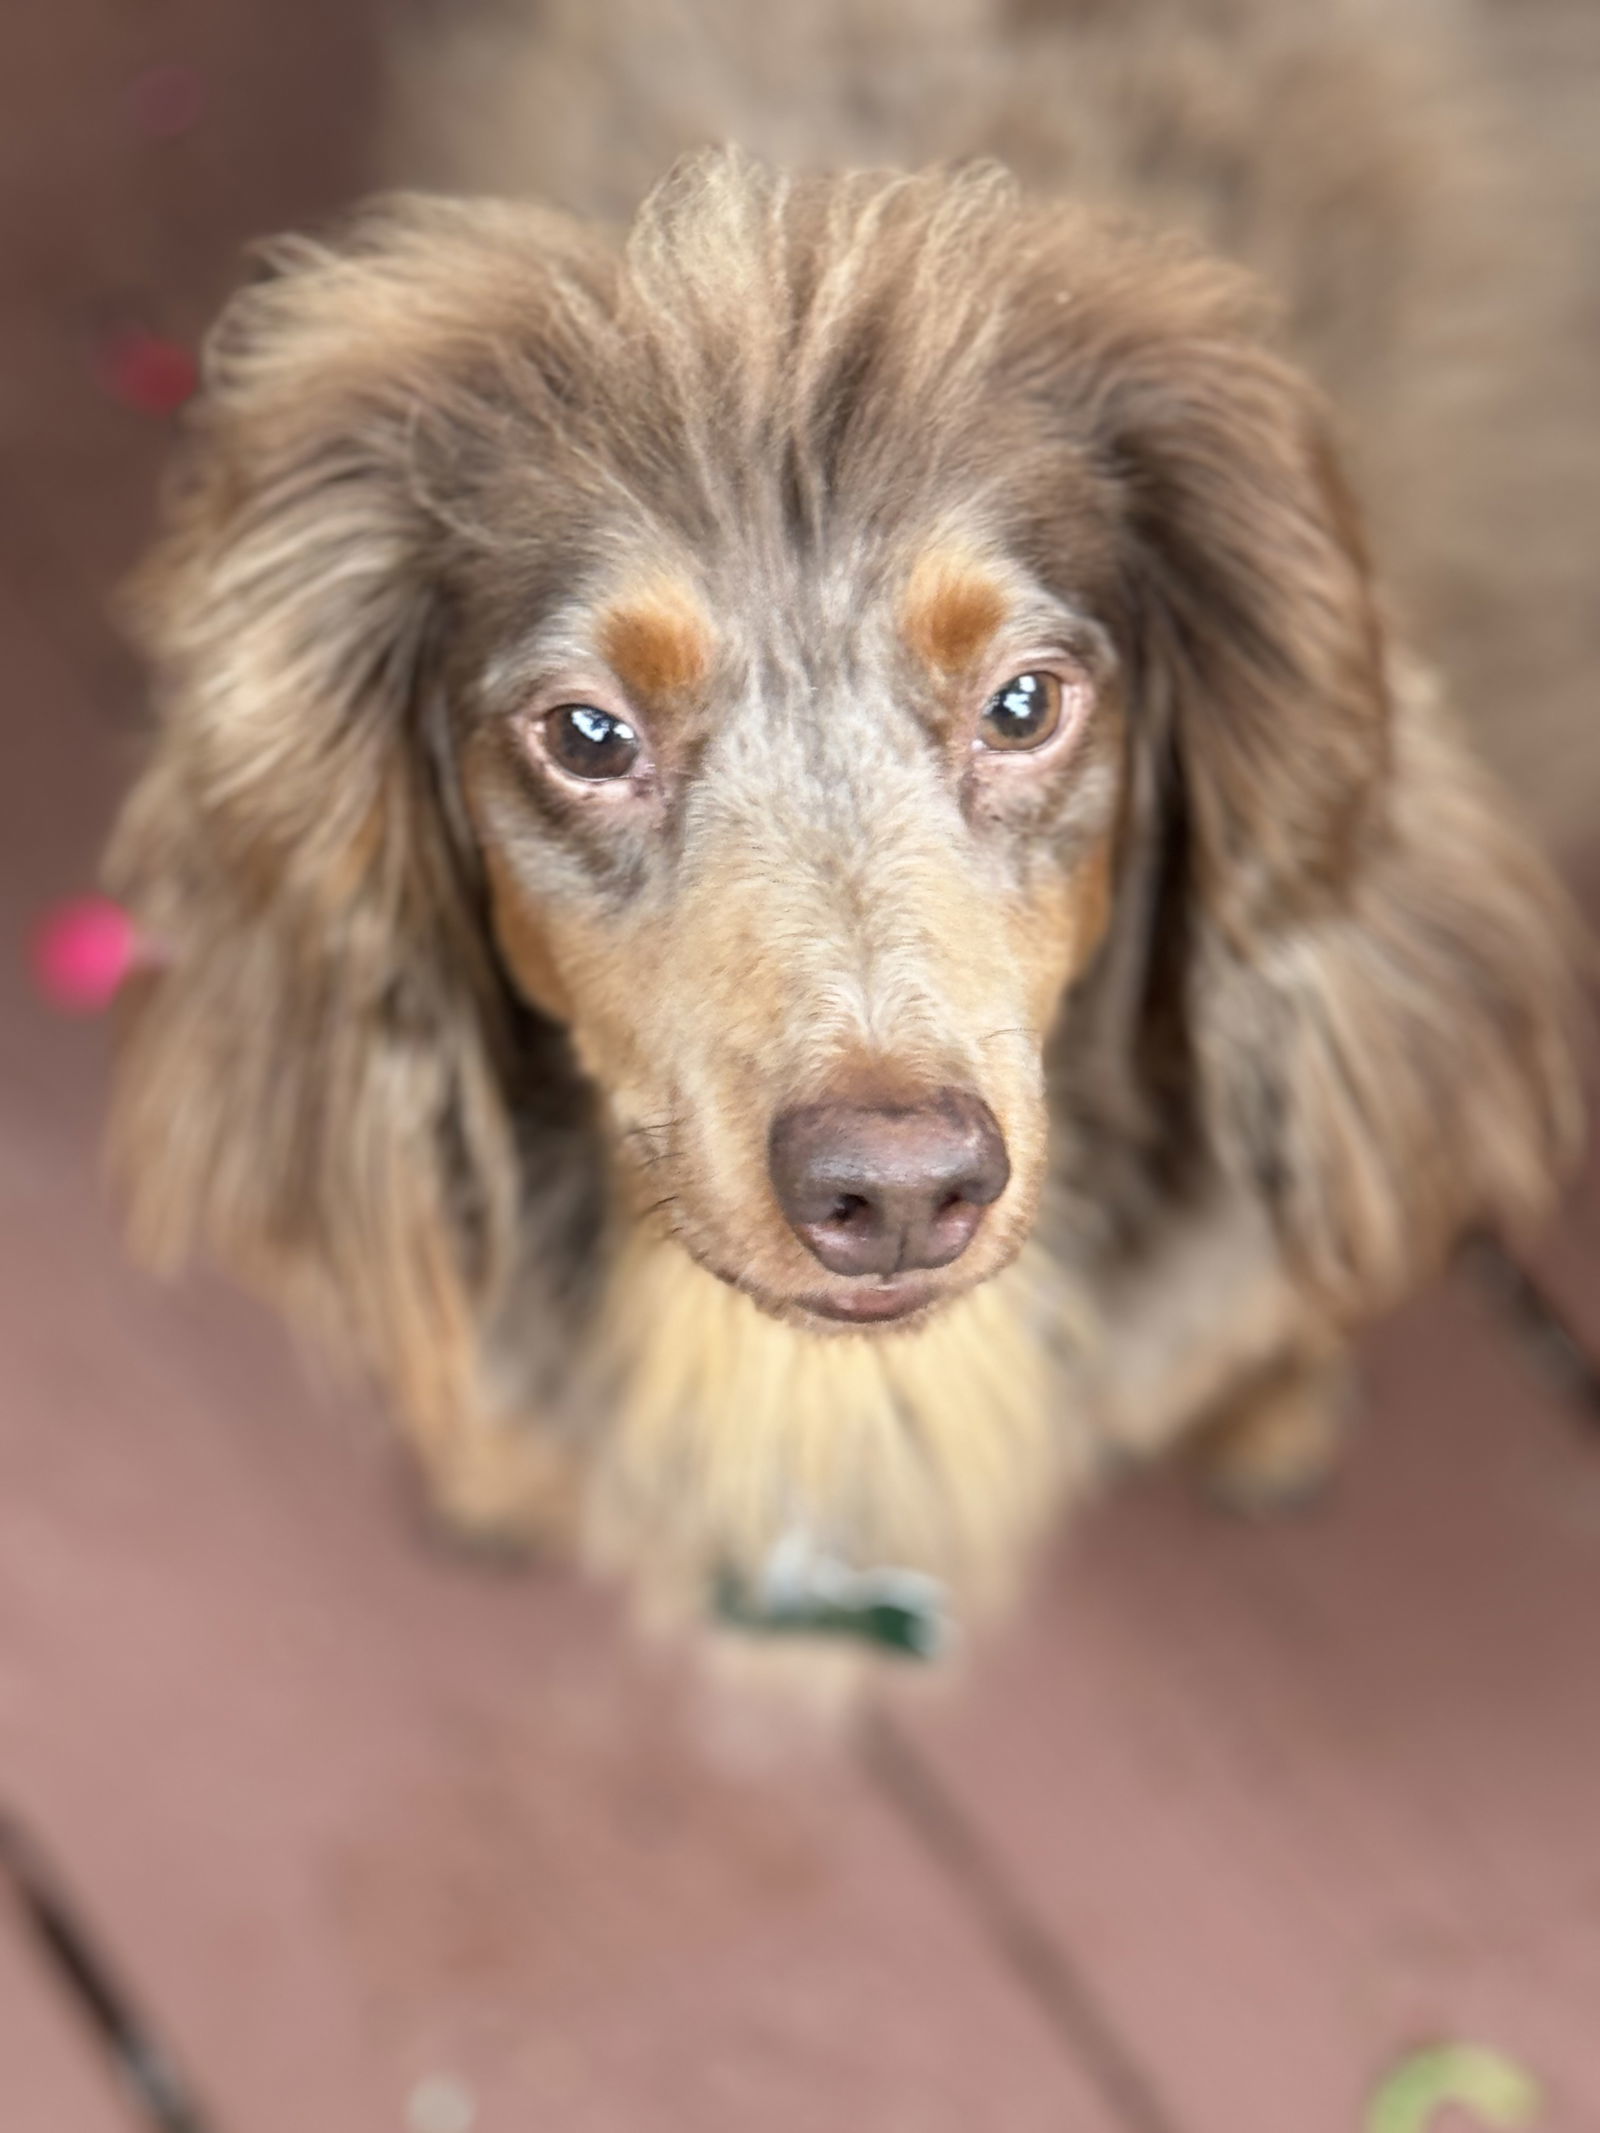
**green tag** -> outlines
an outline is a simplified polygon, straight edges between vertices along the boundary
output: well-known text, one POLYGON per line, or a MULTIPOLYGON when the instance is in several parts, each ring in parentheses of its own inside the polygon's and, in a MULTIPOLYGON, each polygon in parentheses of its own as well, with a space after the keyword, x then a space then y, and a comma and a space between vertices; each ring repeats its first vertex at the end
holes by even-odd
POLYGON ((946 1591, 940 1581, 924 1573, 897 1567, 857 1570, 816 1549, 798 1528, 777 1543, 754 1581, 728 1569, 718 1575, 713 1594, 713 1610, 720 1621, 752 1634, 853 1639, 909 1659, 933 1660, 946 1648, 950 1630, 946 1591))

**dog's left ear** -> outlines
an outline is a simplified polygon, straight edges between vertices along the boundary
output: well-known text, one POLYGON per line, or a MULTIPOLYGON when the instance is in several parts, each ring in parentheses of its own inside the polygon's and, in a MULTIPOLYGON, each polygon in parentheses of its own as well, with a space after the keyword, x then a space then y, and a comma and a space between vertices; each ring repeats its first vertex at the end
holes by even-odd
POLYGON ((234 299, 211 342, 206 391, 191 416, 160 543, 135 590, 135 619, 152 664, 160 720, 152 755, 116 830, 109 875, 154 946, 153 966, 126 1003, 111 1144, 137 1244, 160 1265, 201 1244, 315 1331, 342 1339, 382 1374, 423 1429, 453 1428, 471 1405, 478 1339, 526 1222, 522 1153, 509 1099, 513 1035, 519 1076, 526 1051, 491 953, 455 780, 443 666, 452 624, 442 495, 475 439, 500 437, 494 363, 466 372, 475 318, 513 316, 534 346, 556 240, 529 214, 403 201, 365 215, 334 245, 282 245, 268 275, 234 299))
POLYGON ((1433 684, 1388 648, 1357 512, 1343 481, 1321 398, 1299 374, 1249 335, 1215 326, 1149 338, 1100 389, 1101 451, 1116 474, 1124 515, 1129 644, 1142 744, 1163 750, 1170 806, 1182 811, 1193 935, 1185 1003, 1206 1126, 1219 1159, 1265 1199, 1294 1262, 1337 1310, 1366 1308, 1399 1291, 1471 1224, 1521 1228, 1546 1205, 1572 1151, 1579 1111, 1572 1054, 1571 922, 1558 888, 1440 712, 1433 684))

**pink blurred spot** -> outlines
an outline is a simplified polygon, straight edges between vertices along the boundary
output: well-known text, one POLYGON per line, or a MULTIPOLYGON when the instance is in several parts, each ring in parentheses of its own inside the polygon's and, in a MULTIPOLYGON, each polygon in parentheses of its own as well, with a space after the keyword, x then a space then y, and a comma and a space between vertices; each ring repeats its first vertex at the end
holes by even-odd
POLYGON ((64 903, 45 915, 34 931, 31 947, 32 972, 39 991, 54 1005, 70 1012, 96 1012, 109 1004, 139 957, 139 940, 132 920, 121 907, 107 899, 91 895, 64 903))
POLYGON ((202 115, 206 98, 206 85, 198 70, 178 62, 164 62, 152 65, 133 80, 129 93, 136 124, 147 136, 170 139, 190 130, 202 115))
POLYGON ((110 335, 99 350, 98 369, 107 391, 119 402, 140 412, 159 415, 173 412, 192 396, 199 380, 196 359, 189 349, 139 327, 125 327, 110 335))

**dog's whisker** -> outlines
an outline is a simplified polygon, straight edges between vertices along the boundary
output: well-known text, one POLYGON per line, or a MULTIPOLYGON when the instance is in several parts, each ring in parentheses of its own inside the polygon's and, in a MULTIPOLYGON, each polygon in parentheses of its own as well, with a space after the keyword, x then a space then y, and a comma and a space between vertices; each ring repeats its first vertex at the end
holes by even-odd
POLYGON ((683 1122, 677 1119, 670 1119, 658 1122, 641 1122, 629 1124, 622 1129, 623 1137, 631 1139, 669 1139, 681 1126, 683 1122))

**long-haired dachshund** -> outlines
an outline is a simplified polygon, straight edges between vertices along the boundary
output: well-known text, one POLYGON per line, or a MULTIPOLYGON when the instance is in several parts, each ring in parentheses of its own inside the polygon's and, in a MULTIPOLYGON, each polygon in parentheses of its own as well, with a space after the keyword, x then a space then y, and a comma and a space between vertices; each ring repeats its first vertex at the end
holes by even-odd
POLYGON ((618 4, 484 26, 504 110, 473 104, 479 161, 568 158, 539 182, 612 213, 630 204, 641 158, 715 131, 848 165, 873 150, 990 147, 1019 165, 791 175, 729 149, 680 160, 620 228, 522 199, 392 196, 326 239, 279 242, 221 320, 138 612, 156 677, 160 735, 115 837, 110 875, 161 952, 128 1011, 113 1138, 141 1249, 168 1264, 196 1241, 383 1377, 440 1504, 466 1527, 572 1536, 661 1605, 832 1627, 922 1604, 971 1612, 1006 1594, 1039 1530, 1108 1466, 1199 1433, 1234 1490, 1260 1497, 1301 1483, 1328 1449, 1349 1330, 1405 1292, 1473 1225, 1520 1230, 1544 1207, 1576 1132, 1564 908, 1385 602, 1314 365, 1372 438, 1412 442, 1435 156, 1407 73, 1354 8, 1273 0, 825 5, 781 29, 713 0, 685 13, 618 4), (1276 271, 1278 303, 1187 235, 1145 228, 1106 201, 1194 224, 1276 271))

